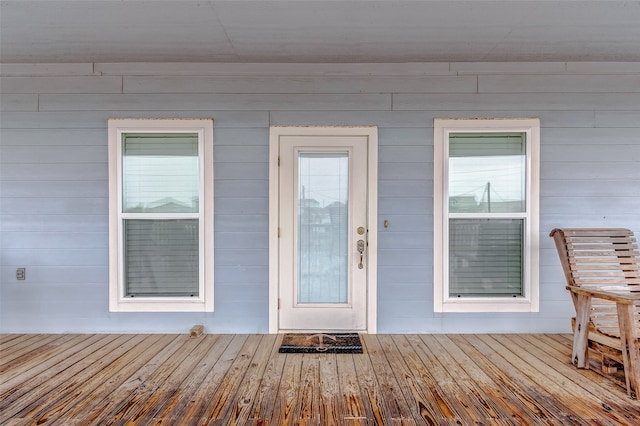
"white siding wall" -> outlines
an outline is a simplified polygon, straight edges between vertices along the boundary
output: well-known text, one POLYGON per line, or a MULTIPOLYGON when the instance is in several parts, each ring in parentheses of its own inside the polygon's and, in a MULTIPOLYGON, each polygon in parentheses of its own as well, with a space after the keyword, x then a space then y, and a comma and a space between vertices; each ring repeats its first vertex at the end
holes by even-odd
POLYGON ((184 332, 195 323, 203 323, 208 332, 267 332, 268 324, 268 125, 379 125, 379 203, 378 332, 567 332, 573 310, 552 241, 546 235, 556 226, 624 226, 640 233, 640 63, 452 63, 406 64, 139 64, 5 64, 1 66, 0 194, 0 332, 184 332), (541 310, 534 314, 434 314, 432 277, 433 179, 433 117, 539 117, 541 121, 541 310), (207 314, 125 314, 108 312, 108 245, 107 119, 111 117, 214 117, 215 137, 215 312, 207 314), (27 280, 15 280, 17 267, 27 267, 27 280))

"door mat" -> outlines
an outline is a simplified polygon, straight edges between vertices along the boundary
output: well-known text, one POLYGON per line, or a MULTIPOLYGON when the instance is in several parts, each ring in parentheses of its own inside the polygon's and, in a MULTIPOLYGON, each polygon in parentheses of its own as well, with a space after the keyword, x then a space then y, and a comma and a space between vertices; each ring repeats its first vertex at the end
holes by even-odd
POLYGON ((279 349, 279 353, 363 353, 363 349, 358 333, 335 333, 331 334, 319 333, 314 334, 285 334, 279 349))

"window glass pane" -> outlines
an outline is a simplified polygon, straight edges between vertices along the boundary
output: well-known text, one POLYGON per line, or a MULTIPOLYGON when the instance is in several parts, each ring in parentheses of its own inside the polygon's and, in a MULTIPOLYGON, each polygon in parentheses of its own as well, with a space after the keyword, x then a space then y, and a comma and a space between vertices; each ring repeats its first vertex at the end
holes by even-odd
POLYGON ((453 213, 494 212, 525 212, 526 170, 526 145, 524 133, 451 133, 449 140, 449 211, 453 213))
POLYGON ((339 153, 299 153, 298 162, 298 303, 348 303, 348 275, 347 271, 348 257, 347 249, 348 199, 348 152, 339 153))
POLYGON ((483 296, 504 297, 523 296, 523 266, 522 261, 524 238, 524 219, 449 219, 449 297, 470 297, 483 296))
POLYGON ((124 231, 125 297, 151 297, 192 296, 197 297, 199 292, 199 235, 197 218, 186 220, 124 220, 124 231))
POLYGON ((129 213, 137 212, 156 213, 186 213, 199 211, 198 188, 199 171, 198 154, 198 134, 123 134, 123 211, 129 213))

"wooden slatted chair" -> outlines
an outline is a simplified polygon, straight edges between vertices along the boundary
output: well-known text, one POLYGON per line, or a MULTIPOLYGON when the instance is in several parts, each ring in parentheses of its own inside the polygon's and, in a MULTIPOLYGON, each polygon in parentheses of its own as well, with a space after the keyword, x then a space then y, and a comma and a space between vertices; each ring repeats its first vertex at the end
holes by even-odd
POLYGON ((573 320, 574 335, 572 361, 579 368, 590 368, 600 373, 621 381, 630 396, 637 399, 640 395, 640 259, 636 240, 632 231, 620 228, 576 229, 553 229, 550 235, 554 239, 576 312, 576 316, 573 320))

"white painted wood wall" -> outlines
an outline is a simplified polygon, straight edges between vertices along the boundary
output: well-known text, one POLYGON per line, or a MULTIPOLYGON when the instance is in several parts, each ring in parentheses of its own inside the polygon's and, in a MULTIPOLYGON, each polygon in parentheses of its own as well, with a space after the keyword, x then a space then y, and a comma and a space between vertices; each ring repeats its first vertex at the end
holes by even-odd
POLYGON ((194 323, 204 324, 207 332, 268 332, 268 125, 375 125, 379 127, 379 207, 378 332, 567 332, 573 309, 548 231, 557 226, 623 226, 640 233, 640 63, 555 63, 296 64, 1 64, 0 69, 1 111, 0 120, 0 332, 187 332, 194 323), (539 117, 541 121, 541 310, 535 314, 433 314, 432 229, 433 117, 539 117), (214 117, 215 137, 215 313, 203 314, 169 313, 134 314, 108 313, 107 183, 107 119, 111 117, 214 117), (17 267, 27 267, 26 281, 15 280, 17 267))

